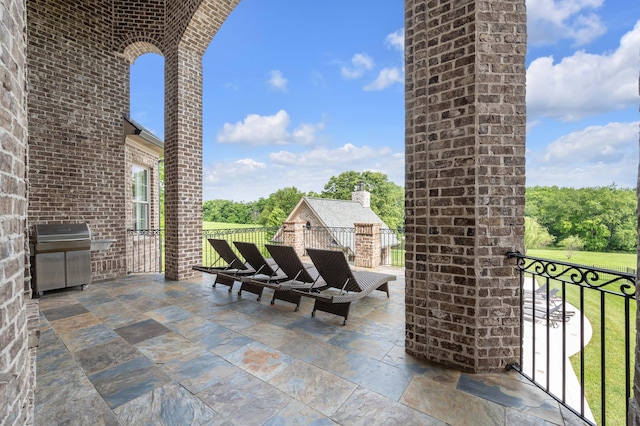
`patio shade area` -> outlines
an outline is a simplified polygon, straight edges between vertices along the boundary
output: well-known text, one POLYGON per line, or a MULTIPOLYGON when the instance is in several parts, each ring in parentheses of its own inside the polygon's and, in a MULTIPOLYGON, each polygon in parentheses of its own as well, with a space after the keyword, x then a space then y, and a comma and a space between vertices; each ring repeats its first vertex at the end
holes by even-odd
POLYGON ((354 303, 346 327, 340 317, 322 312, 311 318, 312 301, 304 298, 299 312, 294 312, 295 305, 278 300, 272 305, 268 288, 259 303, 253 294, 237 295, 238 283, 230 293, 225 286, 212 288, 213 276, 206 274, 190 281, 169 281, 162 275, 135 275, 90 285, 86 290, 68 289, 47 292, 40 300, 41 338, 37 356, 37 380, 35 400, 35 425, 65 424, 266 425, 310 424, 319 425, 360 425, 391 424, 414 425, 497 425, 530 424, 550 425, 583 424, 579 419, 517 373, 474 375, 444 368, 406 355, 404 348, 404 270, 378 268, 399 278, 390 284, 391 296, 377 291, 354 303))

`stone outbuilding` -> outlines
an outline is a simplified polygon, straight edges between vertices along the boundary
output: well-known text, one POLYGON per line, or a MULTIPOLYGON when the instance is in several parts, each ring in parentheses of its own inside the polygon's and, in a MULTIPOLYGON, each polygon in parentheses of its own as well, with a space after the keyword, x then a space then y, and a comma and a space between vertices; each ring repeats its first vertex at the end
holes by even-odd
MULTIPOLYGON (((358 257, 371 259, 365 263, 374 266, 389 263, 391 249, 399 244, 398 238, 370 207, 370 200, 371 194, 360 186, 357 191, 352 192, 352 200, 343 200, 303 196, 285 220, 285 224, 297 222, 303 224, 304 246, 343 251, 349 260, 355 260, 358 251, 358 257), (375 248, 362 245, 358 246, 356 231, 363 223, 375 227, 377 243, 375 248)), ((282 241, 282 230, 273 238, 277 241, 282 241)))

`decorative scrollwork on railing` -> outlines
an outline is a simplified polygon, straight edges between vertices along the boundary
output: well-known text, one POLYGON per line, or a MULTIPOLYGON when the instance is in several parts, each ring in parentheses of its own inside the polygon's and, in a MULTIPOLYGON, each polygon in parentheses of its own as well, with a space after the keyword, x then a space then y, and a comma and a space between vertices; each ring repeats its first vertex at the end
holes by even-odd
POLYGON ((127 234, 131 236, 158 236, 163 234, 164 230, 162 229, 147 229, 139 230, 127 229, 127 234))
POLYGON ((577 285, 589 288, 598 289, 609 293, 618 294, 628 298, 635 298, 636 284, 636 275, 634 274, 576 264, 534 257, 524 255, 518 252, 509 252, 506 256, 516 259, 516 267, 523 273, 528 273, 532 275, 550 279, 569 284, 577 285))

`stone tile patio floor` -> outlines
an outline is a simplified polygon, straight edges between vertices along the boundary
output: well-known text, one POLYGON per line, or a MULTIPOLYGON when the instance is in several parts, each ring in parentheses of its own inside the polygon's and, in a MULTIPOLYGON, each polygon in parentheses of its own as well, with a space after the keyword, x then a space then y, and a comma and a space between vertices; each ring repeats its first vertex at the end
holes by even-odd
POLYGON ((238 283, 231 294, 224 285, 212 289, 213 276, 207 275, 188 281, 166 281, 163 275, 137 275, 90 285, 84 292, 76 288, 47 292, 40 300, 41 339, 37 357, 37 382, 35 400, 35 425, 73 424, 82 425, 312 425, 554 425, 583 424, 574 415, 516 373, 472 375, 437 366, 407 355, 404 350, 404 270, 395 269, 398 280, 391 283, 391 298, 379 291, 354 303, 346 327, 340 317, 320 312, 311 318, 312 301, 304 299, 299 312, 294 312, 294 305, 279 300, 271 306, 271 290, 267 290, 259 303, 251 292, 237 296, 238 283))

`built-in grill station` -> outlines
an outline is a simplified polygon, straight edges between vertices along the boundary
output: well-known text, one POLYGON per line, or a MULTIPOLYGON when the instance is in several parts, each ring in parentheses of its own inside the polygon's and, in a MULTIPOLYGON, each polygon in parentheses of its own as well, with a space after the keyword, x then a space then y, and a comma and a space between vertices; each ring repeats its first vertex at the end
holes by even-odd
POLYGON ((44 291, 69 287, 82 286, 83 291, 91 281, 91 234, 87 224, 42 224, 34 226, 32 237, 34 245, 34 291, 41 296, 44 291))

